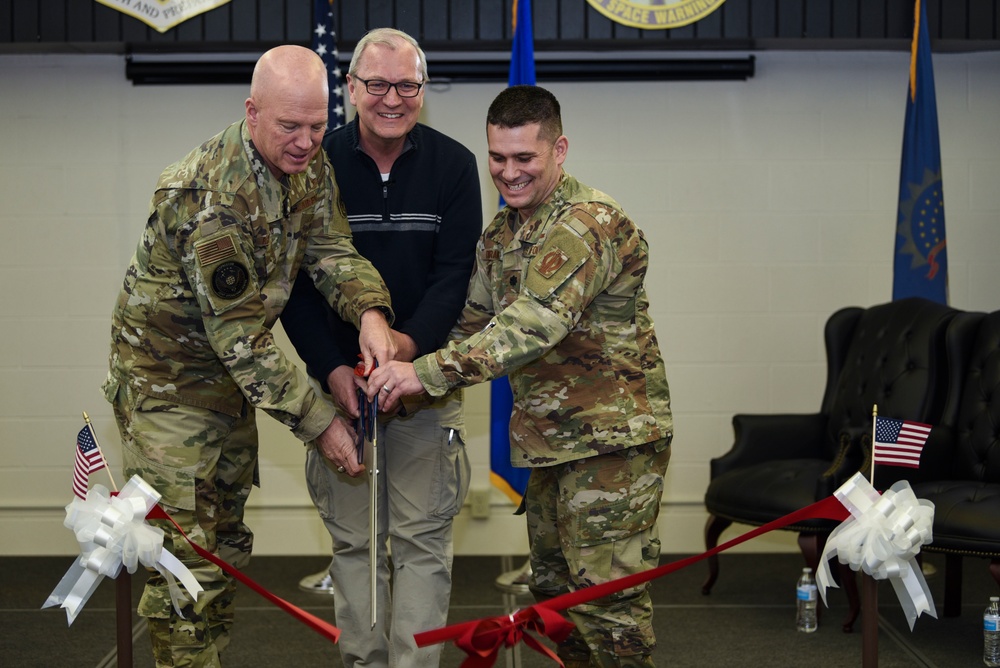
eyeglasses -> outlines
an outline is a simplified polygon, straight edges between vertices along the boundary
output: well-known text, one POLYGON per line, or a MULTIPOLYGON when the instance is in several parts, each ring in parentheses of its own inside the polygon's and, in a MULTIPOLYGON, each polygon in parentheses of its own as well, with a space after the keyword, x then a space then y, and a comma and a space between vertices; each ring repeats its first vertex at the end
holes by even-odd
POLYGON ((364 84, 368 93, 377 96, 383 96, 387 95, 390 89, 394 87, 399 97, 406 98, 412 98, 418 95, 424 83, 409 82, 407 81, 392 83, 382 80, 373 79, 371 80, 365 80, 355 76, 354 79, 364 84))

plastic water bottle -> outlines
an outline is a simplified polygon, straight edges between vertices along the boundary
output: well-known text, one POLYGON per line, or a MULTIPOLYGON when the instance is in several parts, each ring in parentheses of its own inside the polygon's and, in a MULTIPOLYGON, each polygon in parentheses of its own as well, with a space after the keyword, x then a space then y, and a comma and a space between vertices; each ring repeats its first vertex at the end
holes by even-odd
POLYGON ((817 606, 818 592, 812 573, 812 568, 803 568, 802 574, 797 583, 797 606, 796 627, 799 632, 812 633, 818 629, 817 606))
POLYGON ((992 667, 1000 667, 1000 603, 1000 597, 991 596, 989 605, 984 612, 983 621, 984 644, 983 657, 984 665, 992 667))

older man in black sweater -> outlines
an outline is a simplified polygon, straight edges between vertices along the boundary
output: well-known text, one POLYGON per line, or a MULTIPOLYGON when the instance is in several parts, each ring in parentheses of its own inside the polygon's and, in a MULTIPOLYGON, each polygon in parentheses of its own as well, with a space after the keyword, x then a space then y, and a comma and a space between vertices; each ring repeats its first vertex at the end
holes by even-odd
MULTIPOLYGON (((463 306, 482 223, 482 202, 475 158, 469 150, 438 131, 417 123, 427 77, 425 56, 413 38, 395 29, 376 29, 359 40, 347 78, 350 97, 358 116, 347 126, 329 132, 324 141, 345 205, 356 248, 381 274, 391 294, 397 359, 408 361, 441 347, 463 306)), ((460 392, 404 416, 379 417, 379 516, 388 520, 379 530, 378 616, 375 631, 370 630, 368 534, 369 485, 359 466, 346 462, 342 473, 313 450, 307 456, 306 473, 311 495, 333 538, 335 555, 330 568, 335 592, 337 624, 344 632, 339 644, 345 665, 433 666, 439 663, 440 645, 417 650, 412 634, 445 625, 451 588, 452 519, 462 506, 468 486, 469 466, 464 444, 464 419, 460 392), (385 542, 390 541, 394 571, 391 611, 385 542)), ((356 419, 359 414, 353 375, 358 353, 358 331, 330 309, 309 281, 299 277, 282 317, 283 326, 300 356, 343 414, 356 419)))

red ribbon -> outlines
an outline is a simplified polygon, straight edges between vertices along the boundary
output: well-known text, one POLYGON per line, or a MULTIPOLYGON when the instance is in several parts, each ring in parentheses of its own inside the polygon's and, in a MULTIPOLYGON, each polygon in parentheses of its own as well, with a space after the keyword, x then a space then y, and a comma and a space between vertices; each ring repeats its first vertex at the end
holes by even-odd
POLYGON ((468 655, 461 668, 487 668, 493 665, 502 646, 510 647, 523 639, 528 646, 563 665, 554 653, 525 631, 530 630, 537 631, 557 643, 565 639, 575 626, 556 612, 575 606, 639 585, 683 568, 768 532, 779 529, 805 519, 829 519, 842 522, 851 515, 833 495, 825 499, 766 524, 700 554, 675 561, 646 571, 571 592, 522 609, 511 615, 481 619, 419 633, 414 636, 417 646, 422 647, 451 640, 468 655))
POLYGON ((287 601, 273 594, 237 569, 195 543, 188 537, 180 526, 158 505, 154 505, 147 515, 147 519, 164 519, 169 520, 199 555, 217 565, 224 571, 238 580, 271 602, 334 643, 338 641, 341 631, 331 624, 301 609, 287 601))
MULTIPOLYGON (((495 663, 499 649, 503 646, 512 647, 522 640, 530 647, 562 665, 555 653, 527 631, 535 631, 558 642, 563 640, 574 630, 575 626, 557 613, 548 609, 535 607, 517 611, 505 617, 489 618, 470 623, 449 628, 465 629, 455 640, 455 644, 468 655, 462 666, 466 668, 487 668, 495 663)), ((423 646, 418 639, 418 646, 423 646)))

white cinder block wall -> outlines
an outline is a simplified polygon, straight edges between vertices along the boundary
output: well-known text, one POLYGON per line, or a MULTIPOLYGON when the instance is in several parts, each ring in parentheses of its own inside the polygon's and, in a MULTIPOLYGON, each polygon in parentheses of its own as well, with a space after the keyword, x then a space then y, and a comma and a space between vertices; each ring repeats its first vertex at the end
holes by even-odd
MULTIPOLYGON (((584 181, 612 193, 645 229, 652 250, 648 287, 673 394, 677 436, 660 523, 667 552, 700 552, 709 461, 731 445, 730 418, 735 412, 812 412, 818 407, 825 371, 821 329, 830 312, 845 305, 869 305, 889 300, 908 52, 767 52, 757 53, 757 75, 745 82, 562 83, 550 85, 562 102, 570 150, 567 168, 584 181)), ((241 115, 247 86, 134 87, 125 79, 123 58, 106 55, 1 55, 0 60, 0 278, 2 282, 0 388, 0 554, 74 554, 77 546, 61 522, 70 491, 74 439, 88 410, 121 486, 115 427, 98 387, 104 378, 111 306, 147 214, 148 197, 161 169, 241 115)), ((941 132, 952 304, 960 309, 997 310, 1000 299, 1000 52, 934 55, 941 132)), ((312 508, 302 480, 302 447, 281 425, 262 414, 261 487, 251 497, 250 521, 257 534, 257 554, 327 554, 330 542, 312 508)), ((484 195, 484 219, 493 211, 495 195, 486 167, 484 117, 501 83, 429 87, 422 120, 462 141, 478 155, 484 195)), ((494 493, 490 519, 474 519, 464 510, 456 527, 457 554, 525 554, 524 525, 503 496, 494 493)), ((479 387, 469 393, 470 443, 475 488, 488 490, 488 392, 479 387)), ((795 549, 792 535, 757 538, 742 549, 764 551, 795 549)))

